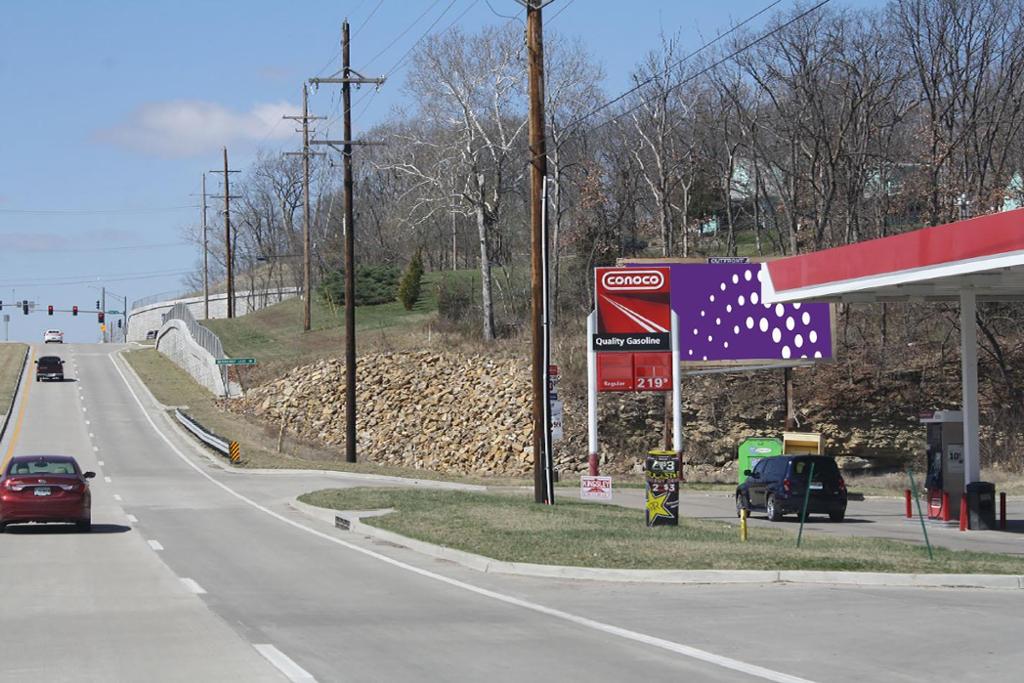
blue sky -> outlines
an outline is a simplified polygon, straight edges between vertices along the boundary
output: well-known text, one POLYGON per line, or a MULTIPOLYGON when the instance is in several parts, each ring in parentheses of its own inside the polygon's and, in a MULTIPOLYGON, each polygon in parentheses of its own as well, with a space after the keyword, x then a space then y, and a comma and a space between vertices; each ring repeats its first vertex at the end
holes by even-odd
MULTIPOLYGON (((352 65, 368 76, 387 72, 437 19, 434 32, 456 20, 467 30, 506 21, 494 13, 522 16, 521 6, 513 0, 312 0, 297 3, 274 1, 0 0, 0 169, 0 296, 13 340, 39 340, 46 327, 64 328, 70 341, 97 341, 99 333, 93 316, 45 315, 45 307, 92 309, 102 287, 131 300, 159 292, 180 289, 182 275, 198 262, 197 249, 182 242, 182 228, 197 223, 200 174, 220 165, 219 147, 228 144, 232 168, 245 169, 258 147, 281 150, 295 148, 299 138, 280 116, 301 106, 301 82, 316 74, 327 75, 338 67, 340 24, 347 15, 353 28, 352 65), (8 307, 11 301, 25 298, 38 302, 40 312, 27 316, 8 307)), ((555 0, 545 11, 545 32, 580 36, 607 73, 605 92, 613 95, 628 87, 630 70, 657 44, 659 31, 680 34, 689 49, 771 4, 771 0, 637 0, 555 0)), ((373 126, 403 102, 403 72, 400 67, 377 94, 356 107, 355 129, 373 126)), ((311 97, 311 113, 334 115, 339 111, 336 93, 325 86, 311 97)), ((833 1, 846 7, 879 6, 882 0, 833 1)), ((217 179, 208 178, 208 192, 217 194, 217 179)))

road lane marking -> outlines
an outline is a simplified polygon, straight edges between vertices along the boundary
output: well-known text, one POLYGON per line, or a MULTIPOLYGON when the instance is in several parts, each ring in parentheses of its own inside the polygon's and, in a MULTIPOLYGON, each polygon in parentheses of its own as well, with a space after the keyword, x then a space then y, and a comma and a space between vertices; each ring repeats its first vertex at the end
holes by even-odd
MULTIPOLYGON (((7 451, 4 457, 2 465, 2 469, 6 469, 7 464, 12 456, 19 437, 27 406, 29 393, 34 383, 23 377, 22 382, 23 388, 18 413, 7 451)), ((36 358, 36 353, 33 347, 30 360, 34 363, 36 358)), ((28 371, 25 376, 32 374, 28 371)), ((26 362, 26 369, 30 364, 26 362)))
POLYGON ((86 425, 90 425, 92 423, 88 420, 86 420, 85 423, 86 425))
POLYGON ((253 644, 254 648, 293 683, 308 683, 317 681, 314 677, 302 668, 290 658, 271 644, 253 644))
POLYGON ((105 475, 104 480, 106 483, 110 483, 112 482, 112 478, 110 476, 106 476, 105 475))
POLYGON ((151 539, 146 541, 154 551, 161 551, 165 548, 156 540, 151 539))
POLYGON ((86 412, 87 410, 87 408, 83 406, 82 409, 83 412, 86 412))
POLYGON ((126 518, 128 522, 133 524, 138 523, 138 521, 137 517, 132 514, 126 514, 126 518))
POLYGON ((120 494, 113 494, 113 496, 114 500, 119 502, 123 500, 120 494))
POLYGON ((94 433, 90 432, 89 434, 89 438, 94 438, 94 433))
POLYGON ((99 450, 98 446, 93 446, 92 448, 94 452, 98 452, 99 450))
POLYGON ((101 467, 105 466, 104 465, 104 461, 103 460, 99 460, 98 462, 98 466, 101 467))
POLYGON ((475 594, 620 638, 655 647, 706 663, 778 683, 810 683, 809 680, 731 658, 694 647, 623 628, 487 589, 414 566, 306 526, 284 516, 239 493, 206 472, 181 451, 153 421, 112 354, 108 356, 141 411, 143 416, 157 434, 184 463, 210 482, 230 495, 258 510, 288 525, 324 540, 398 568, 475 594))
POLYGON ((200 586, 196 581, 190 578, 180 578, 180 580, 190 592, 199 595, 208 593, 207 591, 200 586))

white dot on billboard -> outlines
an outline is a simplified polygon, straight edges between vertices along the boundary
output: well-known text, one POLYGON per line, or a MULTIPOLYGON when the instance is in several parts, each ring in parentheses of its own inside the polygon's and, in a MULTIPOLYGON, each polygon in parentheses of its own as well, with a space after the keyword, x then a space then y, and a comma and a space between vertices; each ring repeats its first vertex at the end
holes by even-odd
POLYGON ((729 303, 726 307, 726 311, 727 313, 731 313, 732 311, 732 305, 730 304, 729 303))
POLYGON ((795 325, 795 321, 793 317, 792 316, 788 316, 786 320, 786 326, 787 330, 791 331, 794 329, 795 325))
POLYGON ((753 329, 754 325, 754 321, 753 317, 748 316, 746 319, 746 325, 747 329, 753 329))
POLYGON ((775 305, 775 313, 777 317, 781 317, 784 315, 785 309, 782 303, 775 305))
POLYGON ((789 359, 791 356, 791 350, 789 346, 788 345, 782 347, 782 357, 785 359, 789 359))
POLYGON ((800 358, 802 359, 806 359, 807 358, 807 354, 801 354, 800 358))
POLYGON ((800 309, 802 304, 800 303, 794 303, 793 306, 794 310, 798 310, 800 309))
POLYGON ((810 342, 812 343, 816 343, 818 338, 818 334, 815 330, 811 330, 808 336, 810 342))
POLYGON ((703 362, 704 361, 707 361, 708 359, 706 355, 702 357, 703 362))
POLYGON ((727 349, 729 346, 729 345, 728 341, 724 341, 726 342, 723 342, 723 348, 727 349))
POLYGON ((797 348, 801 348, 802 347, 804 342, 803 338, 801 334, 796 334, 794 338, 794 344, 797 348))
POLYGON ((714 302, 715 300, 715 295, 711 294, 713 295, 709 295, 709 300, 710 302, 714 302))
POLYGON ((815 351, 814 354, 814 358, 822 358, 822 353, 819 351, 815 351))
POLYGON ((694 328, 693 330, 693 334, 696 336, 699 333, 697 328, 694 328))
MULTIPOLYGON (((740 327, 737 325, 735 325, 733 329, 734 333, 735 334, 739 334, 740 330, 740 327)), ((751 327, 752 325, 752 321, 750 321, 751 323, 751 327)))
POLYGON ((740 295, 737 299, 737 303, 740 307, 744 305, 746 301, 744 296, 740 295))
POLYGON ((802 315, 801 318, 802 322, 805 326, 810 324, 810 316, 809 312, 805 311, 802 315))
POLYGON ((744 272, 744 278, 746 281, 750 281, 752 277, 752 273, 749 269, 744 272))
POLYGON ((688 353, 691 357, 694 353, 695 352, 691 349, 689 349, 688 353))
POLYGON ((712 342, 713 340, 713 336, 709 334, 707 338, 708 342, 712 342))
POLYGON ((767 332, 769 325, 767 318, 761 318, 759 323, 759 327, 762 332, 767 332))
POLYGON ((702 310, 700 312, 700 316, 703 317, 707 316, 706 315, 706 311, 702 310))
POLYGON ((720 287, 721 291, 725 291, 727 287, 726 282, 725 284, 724 282, 720 284, 720 287))
POLYGON ((721 318, 716 318, 715 323, 717 325, 721 325, 721 318))
POLYGON ((750 294, 750 300, 751 304, 755 305, 758 303, 759 295, 755 292, 750 294))
POLYGON ((732 279, 733 284, 738 284, 739 280, 739 278, 738 274, 733 274, 732 279))
POLYGON ((782 334, 780 329, 776 327, 772 331, 772 336, 773 342, 778 343, 781 341, 782 334))
POLYGON ((759 282, 763 282, 763 271, 759 270, 757 272, 757 278, 759 282))

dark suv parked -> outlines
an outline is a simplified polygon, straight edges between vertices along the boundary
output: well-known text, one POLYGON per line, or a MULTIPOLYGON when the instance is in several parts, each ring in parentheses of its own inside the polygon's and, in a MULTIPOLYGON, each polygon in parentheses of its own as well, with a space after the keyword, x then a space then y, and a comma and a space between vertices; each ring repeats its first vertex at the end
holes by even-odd
POLYGON ((42 356, 36 360, 36 381, 47 380, 51 380, 64 381, 64 376, 63 366, 64 362, 59 356, 42 356))
POLYGON ((807 514, 828 514, 832 521, 838 522, 844 519, 847 503, 847 492, 845 483, 833 458, 819 455, 783 455, 760 459, 752 470, 746 470, 747 479, 736 490, 737 515, 744 508, 750 511, 765 511, 769 520, 778 521, 786 513, 801 513, 807 489, 807 480, 813 463, 814 469, 807 509, 807 514))

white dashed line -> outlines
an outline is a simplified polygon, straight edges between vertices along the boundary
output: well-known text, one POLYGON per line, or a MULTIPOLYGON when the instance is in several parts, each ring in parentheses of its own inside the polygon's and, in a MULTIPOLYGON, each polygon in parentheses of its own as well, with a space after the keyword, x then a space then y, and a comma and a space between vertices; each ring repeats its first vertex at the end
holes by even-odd
POLYGON ((137 517, 131 514, 126 514, 126 518, 128 522, 133 524, 138 523, 138 521, 137 517))
POLYGON ((290 658, 279 650, 274 646, 269 644, 254 644, 253 647, 293 683, 301 683, 313 682, 316 680, 312 675, 303 669, 290 658))
POLYGON ((106 476, 105 475, 104 480, 106 483, 111 483, 112 480, 110 476, 106 476))
POLYGON ((180 578, 180 580, 190 592, 199 595, 208 593, 207 591, 200 586, 196 581, 190 578, 180 578))
POLYGON ((104 465, 104 461, 103 460, 99 460, 98 462, 98 466, 101 467, 105 466, 104 465))
POLYGON ((90 432, 89 435, 90 438, 94 438, 94 433, 90 432))
POLYGON ((94 446, 92 447, 94 452, 98 452, 99 450, 98 446, 94 446))
POLYGON ((83 412, 86 412, 87 410, 87 408, 83 406, 82 409, 83 412))
POLYGON ((151 539, 146 541, 154 551, 161 551, 165 548, 156 540, 151 539))
POLYGON ((86 425, 90 425, 92 423, 88 420, 86 420, 85 423, 86 425))
POLYGON ((113 498, 117 501, 119 502, 123 500, 121 496, 118 494, 113 494, 113 498))

